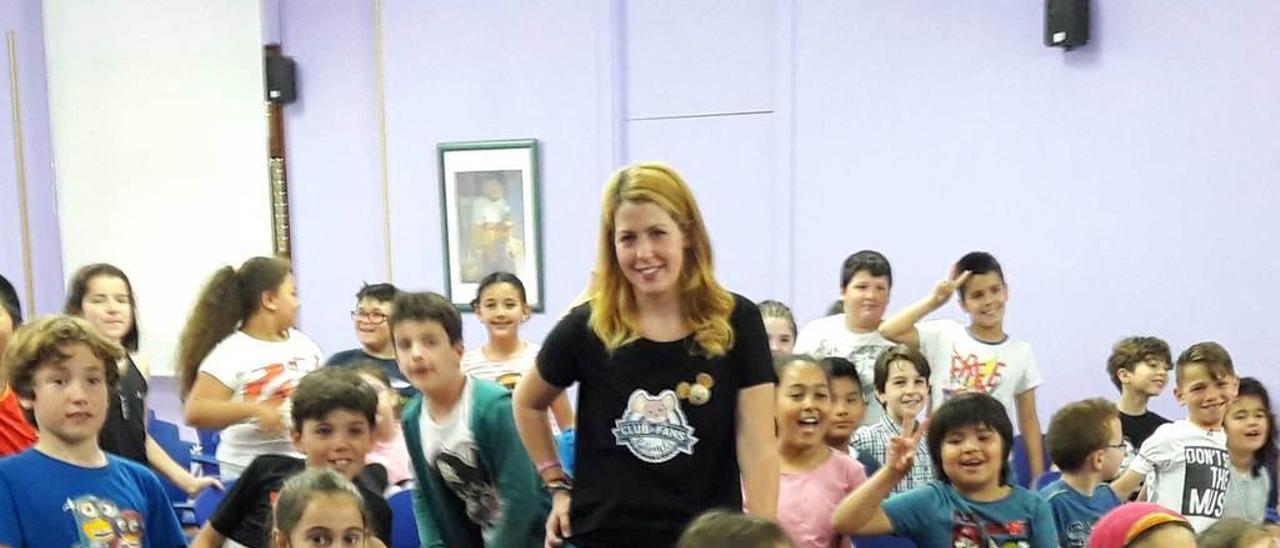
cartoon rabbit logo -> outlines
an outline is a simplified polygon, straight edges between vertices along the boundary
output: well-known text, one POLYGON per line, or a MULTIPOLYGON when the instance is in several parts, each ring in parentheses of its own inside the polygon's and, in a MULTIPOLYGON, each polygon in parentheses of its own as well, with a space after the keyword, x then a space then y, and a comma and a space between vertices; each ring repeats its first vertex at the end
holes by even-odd
POLYGON ((655 397, 642 389, 637 389, 629 396, 627 405, 612 431, 617 445, 627 447, 633 455, 645 462, 660 463, 668 461, 680 454, 692 455, 694 446, 698 441, 680 406, 677 394, 671 390, 664 390, 655 397))

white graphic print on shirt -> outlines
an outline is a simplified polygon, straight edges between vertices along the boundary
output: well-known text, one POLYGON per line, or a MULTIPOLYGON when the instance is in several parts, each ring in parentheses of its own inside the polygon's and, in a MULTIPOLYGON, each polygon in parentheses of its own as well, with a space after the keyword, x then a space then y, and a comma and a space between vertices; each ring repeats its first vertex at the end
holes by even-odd
POLYGON ((1217 519, 1221 517, 1224 509, 1226 493, 1230 480, 1230 464, 1228 451, 1213 447, 1204 447, 1188 446, 1184 450, 1186 464, 1182 496, 1182 513, 1188 517, 1196 516, 1217 519))
POLYGON ((471 521, 479 526, 485 531, 489 531, 500 517, 501 509, 500 499, 494 482, 485 469, 477 465, 478 457, 475 444, 469 443, 462 447, 443 448, 434 458, 433 464, 446 484, 464 504, 466 512, 471 521), (453 451, 461 451, 457 455, 453 451))
POLYGON ((681 453, 692 455, 694 446, 698 440, 694 435, 694 428, 689 423, 680 406, 678 398, 674 391, 667 389, 655 396, 642 389, 636 389, 631 395, 621 417, 615 421, 615 426, 612 430, 617 445, 627 447, 634 456, 648 463, 661 463, 671 460, 681 453))

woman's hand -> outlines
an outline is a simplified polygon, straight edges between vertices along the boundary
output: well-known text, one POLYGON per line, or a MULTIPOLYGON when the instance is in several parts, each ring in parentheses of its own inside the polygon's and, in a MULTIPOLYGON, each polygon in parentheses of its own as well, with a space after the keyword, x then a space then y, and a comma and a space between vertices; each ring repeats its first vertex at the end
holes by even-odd
POLYGON ((557 490, 552 494, 552 505, 546 523, 546 547, 549 548, 561 546, 566 538, 571 535, 569 514, 571 495, 569 491, 557 490))

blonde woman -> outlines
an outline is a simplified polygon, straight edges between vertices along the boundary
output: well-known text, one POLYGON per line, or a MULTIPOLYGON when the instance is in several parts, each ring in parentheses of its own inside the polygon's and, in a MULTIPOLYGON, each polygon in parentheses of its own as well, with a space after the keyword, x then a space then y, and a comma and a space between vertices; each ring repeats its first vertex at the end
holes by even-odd
POLYGON ((553 493, 553 507, 546 526, 548 545, 601 546, 673 546, 683 526, 708 508, 745 506, 750 513, 773 519, 776 507, 779 473, 773 418, 775 377, 763 322, 755 304, 722 288, 715 279, 709 237, 690 189, 672 168, 658 163, 640 163, 618 170, 605 187, 596 273, 587 302, 573 309, 549 334, 533 368, 515 390, 515 416, 521 437, 547 488, 553 493), (547 408, 566 387, 579 382, 574 481, 570 480, 558 462, 547 419, 547 408))

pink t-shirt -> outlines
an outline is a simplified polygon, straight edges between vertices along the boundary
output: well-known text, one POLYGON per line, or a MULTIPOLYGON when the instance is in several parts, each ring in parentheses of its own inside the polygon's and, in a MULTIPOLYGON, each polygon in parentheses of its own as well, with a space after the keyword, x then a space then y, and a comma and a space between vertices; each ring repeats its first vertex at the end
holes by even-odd
POLYGON ((831 548, 838 536, 832 527, 830 521, 835 508, 853 490, 868 479, 862 465, 847 455, 832 450, 829 458, 815 469, 806 473, 781 473, 777 511, 778 522, 798 548, 831 548))
POLYGON ((366 464, 380 464, 384 466, 388 475, 389 488, 398 485, 407 480, 413 480, 410 459, 402 430, 397 426, 395 434, 389 442, 375 442, 365 457, 366 464))

